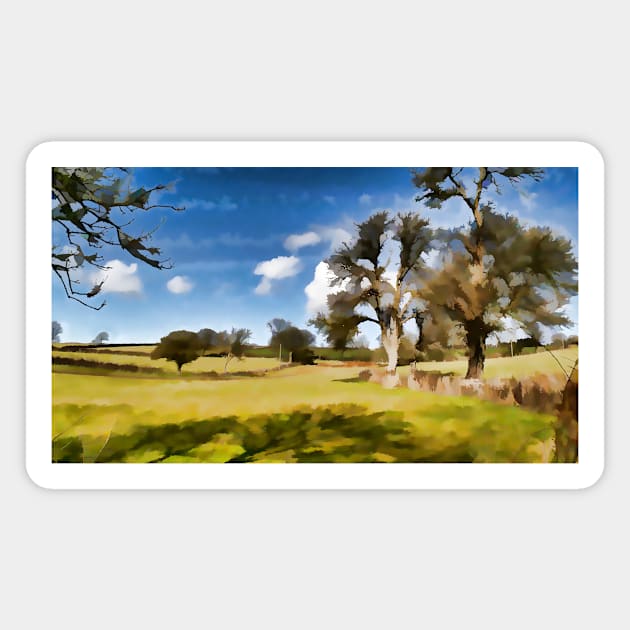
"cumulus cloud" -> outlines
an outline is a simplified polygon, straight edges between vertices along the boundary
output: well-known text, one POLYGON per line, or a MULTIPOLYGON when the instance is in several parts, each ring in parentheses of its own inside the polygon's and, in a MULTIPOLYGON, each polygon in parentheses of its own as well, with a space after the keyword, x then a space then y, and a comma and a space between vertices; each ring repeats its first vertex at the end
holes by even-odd
POLYGON ((339 248, 344 242, 348 242, 352 240, 352 234, 347 230, 341 227, 319 226, 313 226, 310 231, 300 234, 291 235, 285 239, 284 245, 290 252, 296 252, 303 247, 315 245, 321 243, 328 243, 331 252, 339 248))
POLYGON ((335 205, 336 203, 336 197, 332 195, 324 195, 323 197, 324 201, 325 201, 331 205, 335 205))
POLYGON ((352 238, 352 234, 343 228, 335 227, 327 227, 318 229, 318 232, 322 239, 329 242, 331 251, 338 249, 344 242, 349 242, 352 238))
POLYGON ((271 291, 272 285, 272 281, 294 276, 300 272, 301 268, 301 263, 299 258, 295 256, 279 256, 269 260, 260 262, 254 270, 254 274, 262 276, 262 279, 255 289, 255 293, 261 295, 267 294, 271 291))
POLYGON ((183 294, 187 293, 191 291, 194 285, 186 276, 177 275, 170 279, 166 284, 167 288, 171 293, 178 294, 183 294))
POLYGON ((105 263, 105 269, 90 274, 90 283, 95 284, 103 282, 101 293, 141 294, 142 290, 142 283, 137 273, 138 269, 138 264, 134 263, 127 265, 118 259, 114 259, 105 263))
POLYGON ((321 261, 316 267, 314 273, 313 280, 305 287, 304 292, 307 297, 307 302, 306 309, 308 313, 313 315, 322 312, 328 311, 328 304, 327 299, 329 295, 337 293, 344 289, 343 284, 333 286, 332 282, 334 275, 329 266, 325 261, 321 261))
POLYGON ((366 193, 363 193, 363 194, 359 196, 358 200, 361 205, 369 205, 372 201, 372 196, 366 193))
POLYGON ((304 247, 318 244, 321 240, 320 235, 313 231, 309 231, 301 234, 293 234, 286 238, 284 242, 284 247, 290 251, 295 252, 304 247))
POLYGON ((272 286, 271 281, 267 277, 263 277, 257 286, 255 287, 254 292, 258 295, 265 295, 270 293, 272 286))

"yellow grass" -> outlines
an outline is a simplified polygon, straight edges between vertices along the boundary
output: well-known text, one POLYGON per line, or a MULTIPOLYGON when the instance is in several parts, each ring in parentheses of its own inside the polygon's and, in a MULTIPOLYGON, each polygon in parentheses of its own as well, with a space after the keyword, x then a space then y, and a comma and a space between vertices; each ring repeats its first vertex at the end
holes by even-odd
MULTIPOLYGON (((387 390, 377 383, 360 382, 356 377, 363 368, 328 361, 312 366, 294 366, 262 376, 236 377, 230 380, 195 379, 195 372, 222 371, 223 359, 206 357, 184 367, 191 378, 177 376, 174 364, 125 354, 65 353, 57 354, 90 360, 166 367, 168 375, 150 379, 138 373, 115 372, 110 375, 76 374, 53 372, 53 432, 55 447, 62 461, 95 461, 99 457, 115 457, 104 461, 223 461, 243 455, 257 461, 310 461, 309 457, 332 461, 545 461, 550 455, 555 418, 518 407, 500 406, 471 397, 444 396, 402 388, 387 390), (266 446, 258 453, 250 444, 260 435, 287 426, 281 430, 280 448, 266 446), (223 418, 232 428, 212 429, 223 418), (330 414, 341 413, 341 421, 321 419, 330 414), (400 433, 396 427, 401 422, 407 427, 400 433), (70 452, 75 459, 62 459, 70 452), (402 448, 405 439, 412 446, 402 448)), ((561 370, 552 357, 538 354, 506 359, 489 359, 486 370, 487 375, 514 376, 561 370)), ((234 363, 233 371, 257 370, 278 366, 277 360, 254 358, 234 363)), ((423 364, 422 369, 464 373, 465 361, 423 364)), ((559 359, 568 364, 576 357, 574 350, 556 352, 559 359)))
POLYGON ((141 346, 115 346, 100 348, 96 348, 97 351, 105 354, 114 353, 139 352, 150 353, 155 347, 155 345, 143 345, 141 346))
MULTIPOLYGON (((513 357, 486 359, 484 378, 509 377, 520 378, 538 373, 543 374, 562 374, 564 369, 569 374, 578 356, 578 347, 572 347, 564 350, 555 350, 551 353, 543 350, 533 354, 529 354, 513 357)), ((417 369, 445 373, 451 372, 458 376, 464 376, 467 368, 467 360, 456 360, 458 361, 426 362, 417 364, 417 369)), ((401 374, 409 374, 409 367, 404 367, 399 369, 401 374)))
MULTIPOLYGON (((53 357, 63 357, 123 365, 131 364, 143 367, 158 367, 168 373, 177 374, 177 368, 174 362, 163 359, 154 360, 147 356, 138 356, 128 355, 121 352, 112 353, 106 352, 73 352, 53 351, 53 357)), ((228 372, 252 371, 265 370, 279 366, 278 360, 267 358, 247 357, 242 360, 234 359, 228 364, 228 372)), ((202 357, 183 366, 182 374, 193 374, 214 371, 222 373, 224 371, 225 359, 221 357, 202 357)))

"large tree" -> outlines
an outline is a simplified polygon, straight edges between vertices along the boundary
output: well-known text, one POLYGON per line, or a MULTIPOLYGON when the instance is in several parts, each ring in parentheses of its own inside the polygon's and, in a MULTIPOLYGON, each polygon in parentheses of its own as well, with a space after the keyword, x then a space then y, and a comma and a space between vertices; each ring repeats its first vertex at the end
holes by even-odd
POLYGON ((64 288, 67 297, 96 310, 105 306, 104 300, 95 304, 92 300, 101 292, 103 281, 99 281, 90 287, 82 287, 78 276, 80 271, 89 267, 106 270, 99 250, 104 246, 113 246, 145 264, 158 269, 169 268, 169 262, 161 258, 160 248, 149 245, 150 238, 155 229, 134 234, 130 233, 128 227, 133 221, 133 213, 138 210, 147 211, 156 208, 181 209, 167 204, 150 203, 154 192, 168 188, 165 184, 147 188, 133 186, 132 178, 125 168, 65 168, 57 167, 52 169, 52 214, 54 242, 52 252, 52 269, 64 288))
POLYGON ((178 330, 170 333, 166 336, 161 338, 159 343, 154 349, 151 354, 151 359, 159 359, 163 358, 176 363, 180 376, 182 366, 195 360, 202 354, 202 347, 197 333, 185 330, 178 330))
MULTIPOLYGON (((441 208, 446 201, 458 200, 470 210, 472 217, 472 228, 466 238, 461 241, 465 248, 466 256, 458 259, 458 263, 465 266, 468 270, 458 269, 459 280, 466 283, 463 290, 473 294, 479 292, 483 294, 489 282, 487 275, 488 253, 486 239, 489 235, 484 228, 488 214, 493 211, 494 205, 488 194, 491 189, 500 194, 502 183, 507 182, 513 185, 517 185, 527 179, 540 182, 544 174, 542 169, 526 167, 501 168, 481 167, 470 169, 450 167, 434 167, 413 171, 412 182, 421 191, 416 199, 430 208, 441 208)), ((483 372, 485 357, 485 340, 488 334, 487 325, 483 318, 484 309, 480 304, 458 315, 458 320, 464 328, 468 350, 469 363, 467 373, 467 378, 478 378, 483 372)))
POLYGON ((397 381, 396 372, 399 350, 403 334, 403 326, 406 322, 415 321, 420 324, 422 303, 417 281, 427 263, 423 255, 429 250, 433 235, 427 221, 415 213, 401 213, 392 218, 387 212, 378 212, 357 226, 357 236, 353 243, 342 245, 327 261, 332 276, 331 283, 339 291, 328 297, 329 313, 321 313, 311 321, 327 338, 333 347, 344 348, 357 333, 359 325, 369 321, 379 327, 382 345, 387 355, 387 372, 390 377, 385 384, 394 385, 397 381))
POLYGON ((563 308, 577 291, 577 264, 570 241, 554 234, 548 227, 523 227, 515 216, 498 214, 486 208, 482 226, 473 221, 467 228, 444 231, 440 263, 424 284, 423 292, 429 312, 436 321, 449 321, 462 328, 469 351, 467 378, 479 378, 483 373, 487 338, 494 333, 516 327, 533 339, 541 340, 547 332, 571 323, 563 308), (484 253, 482 263, 478 263, 474 253, 478 243, 483 243, 484 253))

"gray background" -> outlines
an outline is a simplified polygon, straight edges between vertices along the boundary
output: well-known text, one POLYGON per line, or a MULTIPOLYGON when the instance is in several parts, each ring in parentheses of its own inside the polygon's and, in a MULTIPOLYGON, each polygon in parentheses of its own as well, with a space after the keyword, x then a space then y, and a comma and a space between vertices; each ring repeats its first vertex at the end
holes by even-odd
POLYGON ((5 599, 0 618, 6 628, 283 627, 570 628, 627 628, 628 502, 628 414, 624 412, 627 272, 622 257, 627 247, 627 172, 628 164, 627 17, 618 3, 482 2, 473 3, 367 2, 128 2, 21 2, 4 8, 2 36, 1 158, 5 303, 0 475, 3 501, 1 563, 5 599), (24 159, 35 143, 57 139, 579 139, 594 143, 606 159, 608 288, 607 465, 603 478, 592 490, 569 492, 50 492, 35 487, 24 474, 23 401, 23 239, 24 159))

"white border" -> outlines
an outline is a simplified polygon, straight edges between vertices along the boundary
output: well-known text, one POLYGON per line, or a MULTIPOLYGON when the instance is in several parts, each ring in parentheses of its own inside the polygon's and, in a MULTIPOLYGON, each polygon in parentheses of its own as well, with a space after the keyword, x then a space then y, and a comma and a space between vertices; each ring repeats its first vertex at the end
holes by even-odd
POLYGON ((302 141, 288 142, 46 142, 35 147, 28 156, 26 170, 26 466, 29 477, 41 487, 59 489, 123 489, 140 488, 183 489, 571 489, 590 487, 600 478, 604 466, 604 166, 602 156, 593 146, 582 142, 323 142, 302 141), (52 464, 51 459, 51 362, 49 329, 52 313, 50 274, 50 225, 46 209, 50 207, 50 180, 52 166, 109 166, 116 163, 128 166, 393 166, 455 164, 462 166, 490 165, 570 166, 579 168, 580 299, 579 304, 580 349, 579 436, 580 463, 573 464, 260 464, 256 465, 176 464, 160 466, 140 464, 52 464))

